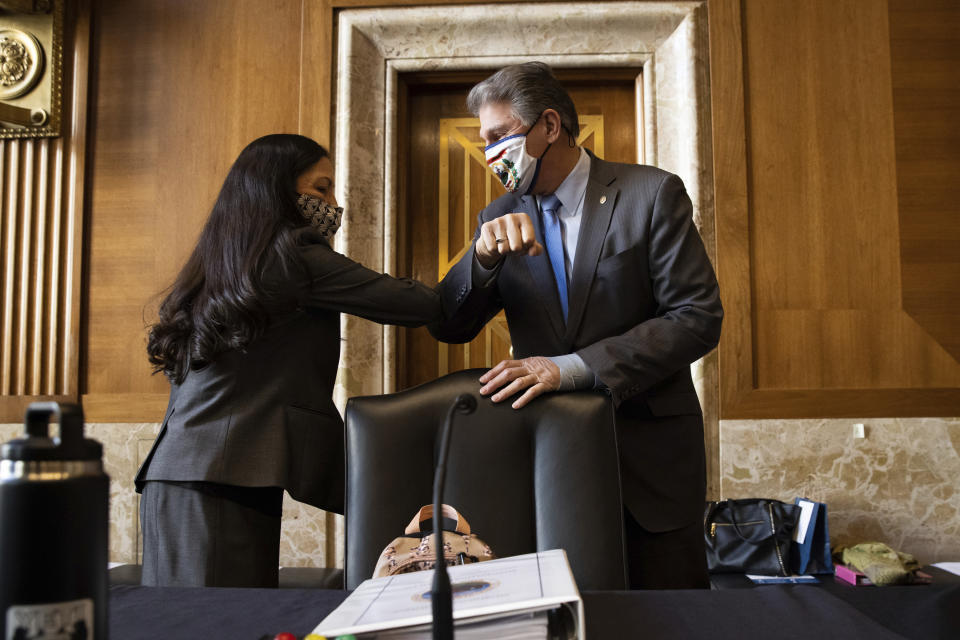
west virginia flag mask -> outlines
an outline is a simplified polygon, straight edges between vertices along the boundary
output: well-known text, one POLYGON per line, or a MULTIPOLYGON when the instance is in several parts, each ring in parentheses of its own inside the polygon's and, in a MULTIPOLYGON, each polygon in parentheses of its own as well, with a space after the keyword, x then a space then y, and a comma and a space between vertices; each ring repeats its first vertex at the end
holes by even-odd
POLYGON ((539 159, 531 155, 526 151, 526 137, 540 119, 538 118, 525 133, 508 136, 484 148, 485 154, 488 167, 498 178, 506 190, 511 193, 529 194, 539 175, 542 159, 551 146, 549 144, 539 159))

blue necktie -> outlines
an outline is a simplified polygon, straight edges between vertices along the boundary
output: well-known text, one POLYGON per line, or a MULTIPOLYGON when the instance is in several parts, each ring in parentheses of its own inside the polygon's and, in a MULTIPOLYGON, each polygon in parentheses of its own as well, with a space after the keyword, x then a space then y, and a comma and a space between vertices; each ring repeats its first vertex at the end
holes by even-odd
POLYGON ((542 216, 547 254, 550 260, 556 280, 564 321, 567 322, 568 308, 568 303, 564 247, 559 216, 560 202, 555 194, 551 194, 541 199, 542 216))

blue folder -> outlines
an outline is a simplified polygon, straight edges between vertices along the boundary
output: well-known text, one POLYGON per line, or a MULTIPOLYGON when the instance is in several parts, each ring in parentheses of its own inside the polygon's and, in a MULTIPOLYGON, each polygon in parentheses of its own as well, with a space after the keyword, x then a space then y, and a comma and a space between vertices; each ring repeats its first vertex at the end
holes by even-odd
POLYGON ((795 539, 791 547, 791 563, 793 571, 797 574, 832 574, 833 571, 826 504, 799 497, 793 503, 805 508, 797 525, 797 533, 803 529, 802 524, 806 524, 802 540, 795 539), (805 516, 809 509, 809 519, 805 516))

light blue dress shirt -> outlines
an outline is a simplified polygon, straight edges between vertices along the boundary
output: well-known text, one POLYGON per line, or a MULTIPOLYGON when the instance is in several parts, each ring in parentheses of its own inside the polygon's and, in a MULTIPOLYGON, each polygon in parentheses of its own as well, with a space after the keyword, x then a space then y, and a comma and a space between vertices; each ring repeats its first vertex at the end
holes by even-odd
MULTIPOLYGON (((557 188, 554 193, 560 201, 561 205, 558 215, 560 221, 565 253, 565 263, 567 282, 571 281, 573 264, 576 253, 579 233, 582 217, 584 199, 590 172, 590 155, 581 147, 578 162, 564 180, 557 188)), ((542 206, 543 196, 537 196, 538 207, 542 206)))
MULTIPOLYGON (((573 266, 576 255, 579 232, 583 215, 583 205, 590 172, 591 163, 589 154, 581 147, 579 161, 554 192, 562 204, 558 214, 561 225, 565 254, 565 264, 568 286, 572 279, 573 266)), ((600 382, 578 354, 572 354, 549 357, 559 367, 561 378, 560 390, 584 389, 600 386, 600 382)), ((538 207, 542 197, 538 196, 538 207)))

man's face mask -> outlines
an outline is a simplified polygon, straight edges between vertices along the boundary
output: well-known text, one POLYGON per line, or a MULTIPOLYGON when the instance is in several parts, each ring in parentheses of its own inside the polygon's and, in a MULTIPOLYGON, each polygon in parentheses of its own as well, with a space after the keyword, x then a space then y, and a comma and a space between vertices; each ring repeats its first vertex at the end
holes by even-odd
POLYGON ((484 148, 488 166, 498 178, 506 190, 511 193, 528 194, 535 183, 540 170, 542 159, 551 145, 546 148, 539 158, 532 157, 526 150, 526 137, 539 120, 539 116, 526 133, 508 136, 484 148))
POLYGON ((297 203, 298 208, 306 220, 326 238, 332 238, 340 226, 343 208, 334 206, 317 197, 304 194, 300 194, 297 203))

